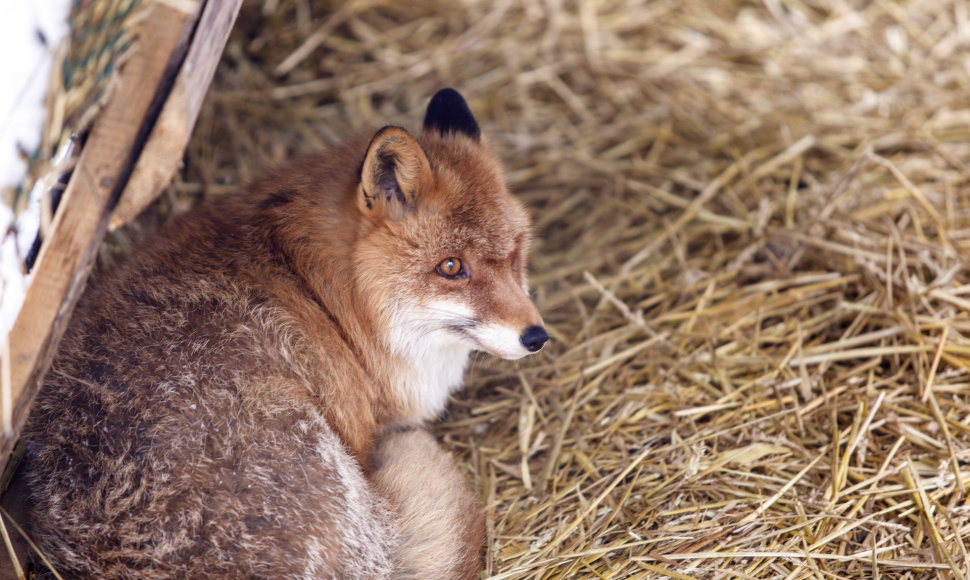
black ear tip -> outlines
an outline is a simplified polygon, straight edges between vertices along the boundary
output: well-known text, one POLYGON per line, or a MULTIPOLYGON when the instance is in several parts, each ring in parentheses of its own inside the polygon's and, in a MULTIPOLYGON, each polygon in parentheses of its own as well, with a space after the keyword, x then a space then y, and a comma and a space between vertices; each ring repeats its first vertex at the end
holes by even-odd
POLYGON ((448 108, 461 107, 468 108, 467 102, 461 94, 453 88, 448 87, 438 90, 432 98, 429 104, 429 109, 433 107, 444 107, 448 108))
POLYGON ((424 130, 436 130, 443 135, 451 132, 464 134, 476 140, 480 140, 480 129, 464 97, 457 90, 450 88, 445 88, 438 91, 432 98, 428 106, 424 122, 424 130))

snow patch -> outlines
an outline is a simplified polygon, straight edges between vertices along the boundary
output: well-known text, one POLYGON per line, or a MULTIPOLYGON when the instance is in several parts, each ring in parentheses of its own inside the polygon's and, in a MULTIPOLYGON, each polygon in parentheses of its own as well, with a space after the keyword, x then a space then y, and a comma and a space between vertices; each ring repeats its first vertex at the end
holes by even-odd
MULTIPOLYGON (((26 164, 20 159, 19 148, 32 153, 39 146, 45 115, 44 97, 49 85, 54 50, 68 33, 67 19, 71 0, 6 1, 0 23, 0 51, 9 57, 0 59, 0 108, 0 188, 16 187, 26 175, 26 164)), ((40 199, 44 189, 39 184, 31 193, 28 206, 15 223, 12 209, 0 202, 0 338, 6 337, 16 318, 26 294, 27 278, 24 273, 24 259, 38 231, 40 220, 40 199)))

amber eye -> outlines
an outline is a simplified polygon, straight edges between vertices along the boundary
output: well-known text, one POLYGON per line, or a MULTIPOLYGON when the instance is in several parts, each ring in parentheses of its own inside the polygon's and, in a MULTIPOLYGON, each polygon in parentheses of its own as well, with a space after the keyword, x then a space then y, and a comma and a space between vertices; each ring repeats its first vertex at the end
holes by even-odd
POLYGON ((437 265, 436 270, 440 275, 451 279, 458 278, 464 275, 465 273, 461 259, 452 257, 443 260, 437 265))

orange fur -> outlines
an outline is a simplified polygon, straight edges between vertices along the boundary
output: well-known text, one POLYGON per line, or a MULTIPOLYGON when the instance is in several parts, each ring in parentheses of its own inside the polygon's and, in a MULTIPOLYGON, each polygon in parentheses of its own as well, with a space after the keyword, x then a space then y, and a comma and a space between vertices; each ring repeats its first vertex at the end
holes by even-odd
POLYGON ((322 578, 475 577, 484 537, 476 499, 449 458, 424 431, 409 428, 440 413, 450 392, 458 387, 469 352, 475 348, 512 359, 538 349, 547 338, 524 286, 530 226, 523 206, 506 191, 498 164, 480 140, 473 119, 443 90, 444 102, 431 101, 425 131, 416 138, 402 128, 386 127, 370 140, 356 139, 324 155, 306 157, 269 174, 238 195, 219 198, 163 229, 121 266, 95 280, 82 299, 35 405, 25 436, 29 443, 24 475, 30 495, 29 529, 56 566, 71 577, 318 577, 322 578), (464 276, 448 278, 437 267, 448 258, 462 264, 464 276))

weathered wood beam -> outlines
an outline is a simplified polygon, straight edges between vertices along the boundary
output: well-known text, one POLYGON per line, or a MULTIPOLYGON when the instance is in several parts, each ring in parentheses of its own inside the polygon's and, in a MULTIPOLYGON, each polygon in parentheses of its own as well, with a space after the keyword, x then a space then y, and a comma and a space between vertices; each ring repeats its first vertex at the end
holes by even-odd
POLYGON ((123 226, 131 221, 153 201, 170 182, 179 166, 226 42, 243 0, 221 0, 208 2, 198 22, 197 33, 142 154, 138 160, 126 189, 112 215, 109 226, 113 230, 123 226))

